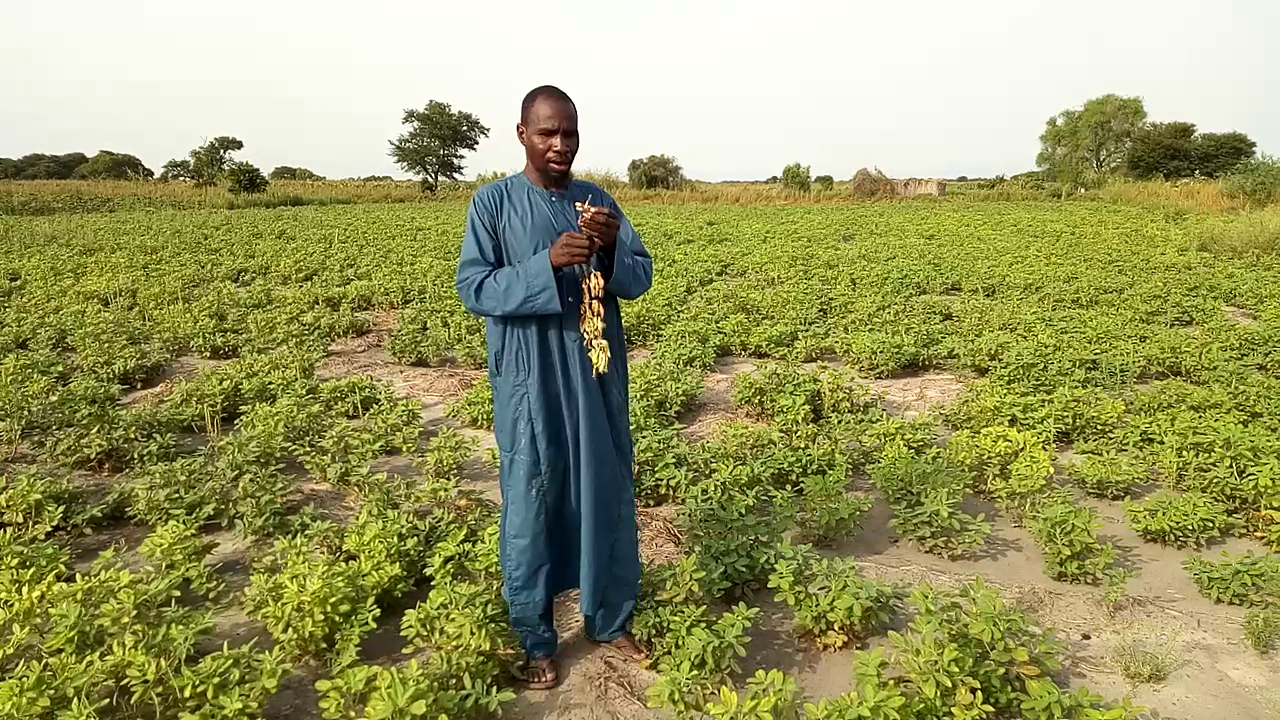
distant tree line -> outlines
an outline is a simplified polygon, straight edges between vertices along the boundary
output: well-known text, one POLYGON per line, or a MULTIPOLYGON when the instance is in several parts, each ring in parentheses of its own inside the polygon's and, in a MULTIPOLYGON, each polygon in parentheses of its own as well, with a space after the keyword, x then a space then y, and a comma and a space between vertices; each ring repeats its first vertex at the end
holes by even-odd
POLYGON ((17 158, 0 158, 0 179, 11 180, 128 179, 151 179, 155 174, 135 156, 101 149, 93 158, 81 152, 58 154, 33 153, 17 158))
POLYGON ((1097 185, 1109 178, 1126 176, 1137 179, 1217 178, 1231 173, 1255 157, 1256 143, 1241 132, 1205 133, 1192 122, 1151 122, 1141 98, 1108 94, 1087 100, 1081 107, 1064 110, 1048 120, 1040 139, 1041 149, 1035 162, 1048 179, 1080 187, 1097 185))

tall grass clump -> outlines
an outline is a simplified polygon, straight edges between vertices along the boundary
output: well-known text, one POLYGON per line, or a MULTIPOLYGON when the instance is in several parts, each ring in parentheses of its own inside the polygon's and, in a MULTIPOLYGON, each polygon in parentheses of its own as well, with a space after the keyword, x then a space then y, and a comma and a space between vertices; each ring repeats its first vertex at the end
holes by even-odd
POLYGON ((1222 183, 1211 180, 1184 180, 1174 181, 1152 180, 1135 181, 1118 179, 1100 187, 1086 195, 1110 202, 1176 212, 1223 212, 1243 209, 1246 204, 1227 194, 1222 183))
POLYGON ((1242 259, 1264 259, 1280 257, 1280 206, 1233 215, 1204 226, 1193 238, 1193 247, 1197 250, 1242 259))

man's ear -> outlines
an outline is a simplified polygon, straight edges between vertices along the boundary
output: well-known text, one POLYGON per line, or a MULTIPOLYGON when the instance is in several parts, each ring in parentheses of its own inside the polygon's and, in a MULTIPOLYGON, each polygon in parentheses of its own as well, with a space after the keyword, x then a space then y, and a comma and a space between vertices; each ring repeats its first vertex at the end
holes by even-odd
POLYGON ((526 130, 525 126, 521 123, 517 123, 516 127, 516 131, 517 137, 519 141, 522 145, 526 145, 526 130))

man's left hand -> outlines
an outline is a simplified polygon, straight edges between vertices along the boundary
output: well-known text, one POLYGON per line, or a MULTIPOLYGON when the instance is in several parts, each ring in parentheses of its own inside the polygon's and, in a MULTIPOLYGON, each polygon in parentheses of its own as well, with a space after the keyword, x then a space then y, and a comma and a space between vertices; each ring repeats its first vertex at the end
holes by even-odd
POLYGON ((620 223, 616 214, 610 208, 589 206, 584 210, 580 225, 585 234, 598 242, 603 248, 614 248, 620 227, 620 223))

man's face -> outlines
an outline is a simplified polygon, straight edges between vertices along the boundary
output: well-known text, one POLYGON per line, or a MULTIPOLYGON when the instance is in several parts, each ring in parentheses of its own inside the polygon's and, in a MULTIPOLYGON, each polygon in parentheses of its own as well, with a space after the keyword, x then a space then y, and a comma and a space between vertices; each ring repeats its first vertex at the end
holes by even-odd
POLYGON ((547 179, 561 181, 569 176, 579 143, 576 112, 571 104, 553 98, 543 97, 537 100, 530 109, 528 121, 517 126, 518 137, 525 148, 527 161, 534 170, 547 179))

